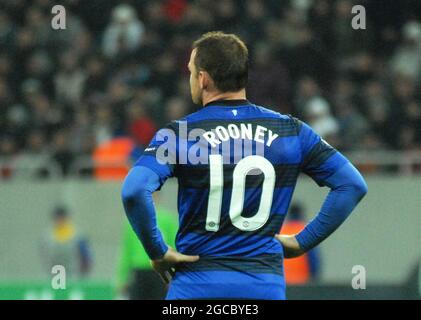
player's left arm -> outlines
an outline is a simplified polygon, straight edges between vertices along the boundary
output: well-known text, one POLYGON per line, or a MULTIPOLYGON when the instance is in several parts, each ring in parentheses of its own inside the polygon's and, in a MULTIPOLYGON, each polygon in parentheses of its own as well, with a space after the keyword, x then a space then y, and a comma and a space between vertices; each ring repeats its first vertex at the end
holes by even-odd
POLYGON ((355 208, 368 191, 367 185, 364 179, 357 169, 339 152, 334 149, 324 141, 306 124, 302 123, 302 128, 300 134, 304 152, 303 171, 311 177, 321 186, 327 186, 331 189, 323 204, 321 209, 314 219, 298 234, 293 236, 277 236, 283 245, 286 259, 296 257, 306 252, 317 245, 325 239, 341 225, 355 208))

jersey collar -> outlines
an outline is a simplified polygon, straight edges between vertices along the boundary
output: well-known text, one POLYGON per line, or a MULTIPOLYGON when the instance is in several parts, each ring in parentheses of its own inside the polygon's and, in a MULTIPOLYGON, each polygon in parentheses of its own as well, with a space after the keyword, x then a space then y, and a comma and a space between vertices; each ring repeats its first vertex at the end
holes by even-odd
POLYGON ((209 102, 202 107, 215 106, 233 106, 250 105, 251 103, 246 99, 237 99, 233 100, 217 100, 209 102))

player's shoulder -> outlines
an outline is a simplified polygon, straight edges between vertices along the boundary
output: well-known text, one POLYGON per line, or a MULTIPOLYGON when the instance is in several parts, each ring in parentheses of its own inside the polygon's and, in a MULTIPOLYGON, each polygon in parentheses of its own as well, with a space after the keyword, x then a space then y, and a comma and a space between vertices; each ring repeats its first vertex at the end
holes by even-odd
POLYGON ((187 124, 196 121, 201 118, 200 115, 200 110, 193 113, 191 113, 182 117, 178 119, 172 120, 168 122, 162 127, 161 128, 158 133, 164 133, 169 130, 173 132, 177 135, 180 131, 180 130, 183 126, 187 126, 187 124))
POLYGON ((204 113, 205 109, 203 108, 200 109, 187 115, 175 121, 179 123, 182 122, 192 122, 201 120, 207 116, 205 112, 204 113))
POLYGON ((290 114, 284 114, 267 107, 256 105, 255 106, 260 114, 261 112, 261 117, 271 118, 278 119, 283 123, 287 124, 287 125, 295 127, 299 132, 304 122, 302 121, 298 118, 290 114))
POLYGON ((202 108, 199 111, 193 112, 182 117, 178 119, 172 120, 165 125, 166 128, 172 128, 179 127, 181 123, 192 122, 202 119, 204 117, 202 108))
POLYGON ((271 108, 254 104, 255 112, 259 114, 263 117, 266 117, 273 118, 286 121, 290 121, 290 119, 289 115, 283 114, 274 110, 271 108))

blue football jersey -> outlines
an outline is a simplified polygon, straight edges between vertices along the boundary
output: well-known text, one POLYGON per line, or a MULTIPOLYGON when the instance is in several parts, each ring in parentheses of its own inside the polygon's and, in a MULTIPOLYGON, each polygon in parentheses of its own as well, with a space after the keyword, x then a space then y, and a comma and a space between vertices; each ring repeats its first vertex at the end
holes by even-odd
POLYGON ((283 248, 273 236, 279 232, 288 210, 299 173, 304 172, 316 181, 320 186, 324 186, 324 181, 349 161, 317 135, 308 125, 297 119, 253 104, 246 100, 227 100, 211 102, 198 111, 170 124, 158 132, 135 165, 148 167, 159 175, 162 184, 170 177, 177 177, 179 186, 178 196, 179 229, 176 239, 176 248, 181 253, 201 256, 198 262, 178 265, 167 295, 167 299, 222 298, 285 299, 285 282, 283 272, 283 248))

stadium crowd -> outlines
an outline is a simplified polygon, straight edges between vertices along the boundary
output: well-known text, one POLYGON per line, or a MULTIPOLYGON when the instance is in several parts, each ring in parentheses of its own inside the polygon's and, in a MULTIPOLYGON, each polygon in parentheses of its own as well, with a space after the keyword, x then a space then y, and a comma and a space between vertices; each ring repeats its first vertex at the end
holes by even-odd
POLYGON ((202 33, 216 29, 238 34, 249 46, 251 59, 248 96, 251 101, 303 119, 328 141, 341 150, 371 150, 375 149, 420 150, 421 145, 421 5, 416 1, 404 0, 400 1, 302 0, 298 1, 220 0, 144 0, 136 1, 64 0, 60 2, 66 9, 66 30, 55 30, 51 27, 52 11, 55 0, 2 0, 0 6, 0 154, 3 177, 9 174, 3 164, 9 161, 18 162, 55 161, 66 174, 78 156, 91 155, 96 146, 117 136, 130 136, 141 148, 145 146, 159 127, 198 108, 191 104, 187 66, 192 41, 202 33), (354 30, 351 26, 353 4, 363 4, 367 13, 366 30, 354 30))

